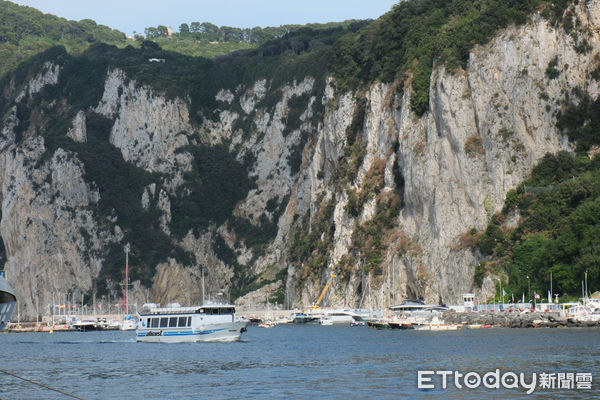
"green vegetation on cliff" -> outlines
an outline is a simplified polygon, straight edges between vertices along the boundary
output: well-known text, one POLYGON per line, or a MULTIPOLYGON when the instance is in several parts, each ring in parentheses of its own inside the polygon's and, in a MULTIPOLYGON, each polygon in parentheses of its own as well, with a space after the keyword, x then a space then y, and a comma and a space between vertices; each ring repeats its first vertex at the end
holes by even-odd
MULTIPOLYGON (((339 22, 334 22, 323 24, 289 25, 284 25, 276 27, 268 27, 240 28, 225 26, 219 27, 208 22, 193 22, 189 24, 185 23, 181 24, 178 32, 170 32, 166 26, 149 27, 145 29, 145 39, 153 41, 165 50, 177 52, 181 54, 197 57, 205 57, 210 58, 240 50, 256 48, 269 42, 278 40, 293 32, 309 29, 313 31, 346 28, 352 24, 365 22, 354 20, 339 22)), ((143 41, 144 37, 136 35, 136 40, 143 41)))
MULTIPOLYGON (((498 30, 512 24, 523 24, 534 10, 539 10, 555 24, 570 29, 574 26, 573 17, 563 11, 571 4, 565 0, 551 2, 542 0, 509 1, 491 0, 409 0, 400 2, 389 12, 375 21, 348 21, 327 24, 287 25, 276 27, 244 29, 216 26, 209 23, 181 24, 179 32, 168 37, 166 26, 146 28, 147 38, 160 45, 152 48, 157 56, 168 57, 174 66, 145 65, 138 59, 129 64, 129 71, 137 78, 179 92, 197 88, 197 92, 213 94, 216 87, 224 88, 266 77, 275 85, 308 76, 319 77, 330 75, 336 77, 338 90, 352 89, 377 81, 388 82, 410 80, 413 93, 411 103, 413 110, 421 116, 428 108, 428 94, 431 71, 435 64, 445 63, 450 71, 464 65, 473 46, 488 42, 498 30), (208 83, 201 81, 199 77, 208 65, 216 66, 208 83), (205 59, 181 58, 185 55, 192 56, 216 57, 214 64, 205 59), (225 57, 221 53, 239 49, 225 57)), ((123 34, 88 20, 77 22, 62 19, 5 1, 0 3, 0 52, 5 61, 0 69, 0 75, 13 68, 20 62, 56 44, 62 45, 71 53, 79 54, 92 44, 100 42, 124 46, 128 43, 123 34)), ((205 100, 215 96, 204 95, 204 101, 192 101, 193 105, 203 103, 200 108, 214 108, 205 100)), ((127 49, 119 57, 133 56, 133 52, 127 49)), ((138 47, 143 38, 139 36, 131 43, 138 47)))
POLYGON ((44 14, 34 8, 22 6, 6 1, 0 1, 0 60, 0 76, 14 68, 23 61, 53 46, 61 45, 74 53, 82 53, 93 43, 108 43, 123 46, 126 41, 125 34, 102 25, 97 25, 94 21, 87 19, 78 22, 71 21, 48 14, 44 14))
MULTIPOLYGON (((477 279, 480 283, 486 271, 498 273, 502 271, 508 276, 508 284, 504 290, 520 298, 522 293, 528 293, 530 283, 532 292, 546 294, 550 287, 550 275, 552 271, 554 294, 576 296, 581 293, 581 282, 587 272, 590 291, 600 290, 600 249, 598 245, 600 236, 600 157, 596 156, 591 159, 586 155, 575 157, 564 151, 556 155, 547 154, 534 169, 531 178, 520 184, 516 190, 509 190, 503 211, 494 216, 483 234, 474 233, 475 245, 483 255, 488 256, 487 262, 478 267, 477 279), (502 224, 510 214, 517 211, 521 217, 516 229, 509 229, 502 224)), ((599 131, 596 137, 600 138, 599 131)))
POLYGON ((194 160, 192 170, 186 173, 184 186, 179 189, 178 197, 173 198, 171 230, 180 239, 191 230, 198 236, 201 230, 208 228, 211 223, 221 225, 231 216, 235 205, 246 197, 252 185, 245 168, 228 149, 226 145, 202 146, 190 146, 186 150, 194 156, 194 160))
POLYGON ((389 12, 359 32, 345 36, 333 50, 329 65, 341 88, 351 88, 377 80, 388 82, 410 80, 412 89, 411 107, 419 116, 428 110, 430 78, 434 65, 445 64, 450 71, 465 66, 471 49, 476 45, 488 42, 498 30, 512 24, 523 24, 535 9, 543 10, 543 15, 559 25, 563 19, 571 21, 572 16, 562 14, 570 2, 563 0, 558 1, 528 0, 409 0, 400 2, 389 12))
POLYGON ((587 271, 588 286, 591 291, 600 290, 600 157, 597 149, 600 144, 600 126, 599 117, 600 97, 595 100, 575 89, 569 98, 574 102, 567 102, 557 116, 557 127, 575 143, 579 152, 576 157, 564 151, 555 155, 546 154, 534 168, 530 178, 520 184, 516 190, 510 190, 507 194, 503 210, 492 218, 484 233, 472 232, 464 237, 489 259, 476 269, 476 283, 481 284, 486 271, 503 272, 508 278, 507 293, 514 293, 516 297, 529 292, 529 283, 532 291, 545 295, 550 287, 550 272, 553 278, 553 292, 561 295, 576 296, 581 293, 581 283, 587 271), (502 224, 510 214, 517 211, 521 218, 516 228, 510 229, 502 224))
MULTIPOLYGON (((101 277, 118 276, 123 264, 122 243, 132 242, 133 276, 148 286, 157 264, 172 256, 188 266, 194 262, 175 242, 191 230, 198 233, 212 224, 226 224, 236 238, 260 255, 277 234, 277 219, 288 202, 284 198, 266 205, 270 210, 252 220, 230 215, 236 203, 247 195, 254 182, 248 177, 249 165, 230 154, 229 143, 217 146, 191 146, 185 150, 194 156, 193 169, 185 174, 181 192, 171 193, 172 215, 171 238, 162 231, 155 201, 144 211, 139 200, 146 184, 163 180, 123 161, 108 140, 111 122, 89 111, 100 101, 107 72, 115 67, 124 70, 128 78, 152 87, 170 97, 187 99, 193 126, 218 118, 223 105, 214 97, 222 89, 248 88, 261 78, 267 81, 268 95, 255 106, 271 112, 282 97, 281 86, 310 77, 316 80, 312 92, 291 99, 285 136, 300 126, 299 118, 311 97, 322 98, 326 77, 333 75, 338 92, 364 87, 377 81, 392 82, 403 91, 405 81, 411 84, 413 110, 420 116, 428 110, 430 77, 434 65, 445 64, 450 71, 465 66, 469 52, 476 45, 488 42, 498 30, 513 23, 522 24, 535 9, 557 25, 572 26, 572 17, 564 12, 569 2, 533 0, 410 0, 401 2, 375 22, 362 21, 328 26, 299 27, 260 38, 235 38, 239 31, 217 31, 219 44, 253 47, 210 59, 190 56, 203 54, 198 46, 214 38, 187 29, 169 39, 161 36, 121 48, 127 44, 122 34, 86 20, 76 24, 2 1, 0 54, 7 60, 0 71, 0 110, 5 118, 23 84, 38 74, 46 60, 62 66, 58 85, 50 85, 33 98, 25 97, 17 104, 17 141, 37 132, 45 138, 49 154, 59 146, 77 153, 103 198, 95 211, 99 219, 114 215, 125 234, 123 242, 111 246, 101 277), (75 144, 65 135, 78 110, 86 111, 89 136, 89 144, 75 144), (33 22, 43 20, 38 30, 33 22), (165 62, 149 62, 154 57, 165 62)), ((501 229, 502 215, 496 216, 477 242, 480 252, 494 258, 477 272, 480 278, 487 268, 506 268, 515 291, 522 288, 523 273, 533 276, 532 287, 541 290, 549 268, 560 282, 558 290, 573 293, 575 277, 585 269, 598 271, 597 254, 593 241, 597 192, 597 163, 576 159, 571 168, 563 155, 548 160, 521 189, 509 194, 506 211, 517 205, 526 221, 512 232, 501 229), (525 187, 559 185, 546 193, 532 194, 525 187), (551 250, 565 242, 567 246, 561 255, 551 250), (543 170, 568 172, 555 176, 539 171, 543 170), (573 225, 572 231, 562 228, 568 223, 573 225)), ((337 191, 348 193, 348 214, 358 216, 365 204, 375 198, 375 215, 358 226, 353 236, 351 249, 365 272, 382 273, 381 266, 392 237, 387 236, 402 208, 402 173, 395 168, 396 191, 383 191, 385 162, 380 159, 357 190, 349 190, 367 153, 361 137, 369 100, 361 94, 346 136, 347 145, 332 179, 337 191)), ((333 247, 335 198, 323 202, 314 216, 299 216, 293 229, 288 261, 298 266, 297 284, 321 278, 333 247)), ((577 106, 567 106, 559 116, 559 127, 585 150, 597 143, 598 102, 583 99, 577 106)), ((214 251, 235 270, 236 296, 276 278, 248 281, 223 237, 215 240, 214 251)), ((298 173, 305 144, 310 143, 312 131, 301 132, 302 140, 288 160, 293 174, 298 173)), ((324 104, 315 100, 312 111, 315 123, 322 115, 324 104)), ((252 119, 235 121, 235 128, 253 131, 252 119)), ((395 238, 400 243, 397 253, 405 252, 412 245, 407 238, 395 238)), ((232 103, 231 110, 243 116, 239 102, 232 103)), ((477 143, 471 143, 473 152, 477 152, 477 143)))

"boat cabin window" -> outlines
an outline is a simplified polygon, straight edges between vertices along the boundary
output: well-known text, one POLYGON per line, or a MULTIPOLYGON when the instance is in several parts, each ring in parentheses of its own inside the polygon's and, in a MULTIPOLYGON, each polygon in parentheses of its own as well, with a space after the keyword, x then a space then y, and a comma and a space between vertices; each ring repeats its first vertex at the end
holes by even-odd
POLYGON ((147 323, 148 328, 153 328, 182 327, 190 327, 192 318, 188 316, 186 317, 162 317, 148 318, 147 323))
POLYGON ((214 308, 204 308, 201 310, 199 310, 200 313, 204 313, 208 315, 230 315, 235 313, 235 308, 231 307, 216 307, 214 308))

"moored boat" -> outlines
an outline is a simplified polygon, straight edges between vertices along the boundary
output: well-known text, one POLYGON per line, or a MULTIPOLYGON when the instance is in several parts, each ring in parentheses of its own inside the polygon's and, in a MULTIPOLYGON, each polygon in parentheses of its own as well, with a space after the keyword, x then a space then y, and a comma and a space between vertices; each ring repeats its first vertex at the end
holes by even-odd
POLYGON ((367 321, 367 325, 372 328, 374 328, 380 330, 387 329, 391 329, 391 327, 387 321, 380 320, 382 321, 367 321))
POLYGON ((414 329, 414 327, 412 323, 405 321, 390 321, 388 323, 391 329, 395 329, 408 330, 414 329))
POLYGON ((434 314, 446 312, 449 308, 445 306, 440 305, 426 304, 420 300, 405 300, 402 304, 390 307, 391 310, 399 314, 404 314, 409 315, 413 313, 434 313, 434 314))
POLYGON ((450 324, 452 325, 440 324, 424 324, 422 325, 417 325, 412 328, 416 330, 437 331, 459 330, 460 330, 462 326, 458 325, 456 325, 450 324))
POLYGON ((263 328, 271 328, 275 326, 275 323, 273 321, 267 320, 258 324, 258 327, 263 328))
POLYGON ((71 327, 76 330, 81 332, 90 331, 102 330, 102 327, 98 321, 88 320, 79 320, 73 323, 72 323, 71 327))
POLYGON ((0 331, 2 331, 7 325, 14 310, 16 303, 16 296, 12 288, 6 280, 5 278, 4 271, 0 271, 0 331))
POLYGON ((147 304, 143 306, 142 311, 139 315, 139 323, 136 332, 137 342, 164 342, 168 343, 191 342, 224 341, 236 341, 240 339, 242 333, 246 331, 248 321, 235 318, 235 308, 229 304, 206 304, 201 306, 183 307, 176 303, 162 308, 154 304, 147 304))
POLYGON ((321 315, 309 314, 301 312, 297 312, 292 314, 292 322, 296 324, 313 323, 318 323, 321 316, 321 315))
POLYGON ((119 325, 119 329, 123 331, 127 331, 136 330, 138 325, 138 320, 136 316, 129 315, 124 318, 124 319, 119 325))

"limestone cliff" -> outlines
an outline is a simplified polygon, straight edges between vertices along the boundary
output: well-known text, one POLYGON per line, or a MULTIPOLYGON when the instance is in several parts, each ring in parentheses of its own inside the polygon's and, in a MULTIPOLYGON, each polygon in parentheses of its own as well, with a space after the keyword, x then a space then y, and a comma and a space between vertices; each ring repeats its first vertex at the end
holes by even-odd
MULTIPOLYGON (((502 207, 507 192, 524 179, 541 156, 574 147, 556 128, 556 113, 565 94, 579 88, 594 97, 600 94, 599 82, 591 78, 600 50, 600 2, 581 2, 574 10, 591 50, 581 54, 573 38, 535 13, 527 24, 504 29, 489 43, 472 49, 466 69, 447 71, 444 65, 435 66, 430 82, 428 111, 420 118, 411 109, 410 82, 378 83, 357 92, 336 93, 333 76, 321 82, 311 76, 276 86, 268 79, 221 89, 213 99, 219 107, 198 124, 186 95, 173 96, 140 81, 119 68, 108 68, 101 84, 101 95, 87 108, 69 110, 70 124, 60 131, 72 145, 48 144, 43 132, 51 127, 42 111, 30 112, 27 128, 19 118, 20 107, 34 107, 36 93, 60 83, 61 65, 46 63, 28 82, 12 82, 14 96, 6 108, 0 141, 0 196, 2 204, 0 231, 6 250, 8 278, 21 299, 21 312, 31 316, 69 294, 89 298, 102 286, 113 299, 120 296, 121 273, 104 274, 113 254, 129 240, 134 224, 118 211, 104 210, 103 196, 113 195, 91 177, 80 152, 95 133, 93 120, 107 121, 106 139, 127 164, 143 172, 135 204, 165 245, 178 250, 152 262, 138 256, 138 263, 146 263, 134 278, 132 303, 144 301, 194 303, 202 296, 202 271, 207 296, 223 289, 239 295, 238 304, 267 300, 284 302, 287 307, 310 305, 332 272, 338 276, 338 285, 327 303, 339 306, 366 306, 419 297, 432 302, 455 303, 464 292, 490 293, 495 283, 487 276, 481 289, 474 287, 473 272, 482 255, 461 244, 461 235, 473 228, 484 230, 491 215, 502 207), (179 223, 196 187, 206 190, 206 177, 193 182, 210 158, 196 149, 224 146, 233 157, 229 164, 243 165, 251 182, 228 216, 192 227, 179 223), (558 58, 558 76, 548 77, 547 66, 558 58), (185 225, 183 235, 173 232, 185 225)), ((59 101, 47 101, 47 109, 64 111, 59 101)), ((111 271, 121 271, 122 266, 111 266, 111 271)), ((239 182, 221 182, 235 187, 239 182)))

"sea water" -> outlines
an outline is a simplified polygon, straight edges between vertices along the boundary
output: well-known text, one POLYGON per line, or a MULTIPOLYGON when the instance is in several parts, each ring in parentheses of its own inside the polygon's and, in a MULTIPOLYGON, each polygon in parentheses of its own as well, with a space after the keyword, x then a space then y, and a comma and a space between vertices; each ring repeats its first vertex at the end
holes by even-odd
MULTIPOLYGON (((382 331, 364 327, 293 325, 282 325, 268 329, 251 326, 238 343, 156 344, 135 342, 135 332, 108 331, 103 332, 9 333, 0 335, 0 369, 83 399, 278 399, 282 398, 303 399, 329 398, 334 399, 440 398, 461 399, 549 398, 582 399, 600 398, 600 329, 485 329, 435 332, 390 330, 382 331), (418 371, 456 371, 463 374, 473 372, 482 376, 489 372, 523 374, 529 383, 533 374, 555 374, 554 387, 536 388, 530 396, 523 387, 516 388, 456 387, 452 376, 448 376, 446 388, 442 387, 441 375, 429 375, 434 388, 419 388, 418 371), (563 377, 592 376, 591 389, 559 388, 558 373, 563 377)), ((69 399, 64 395, 0 372, 0 399, 69 399)))

